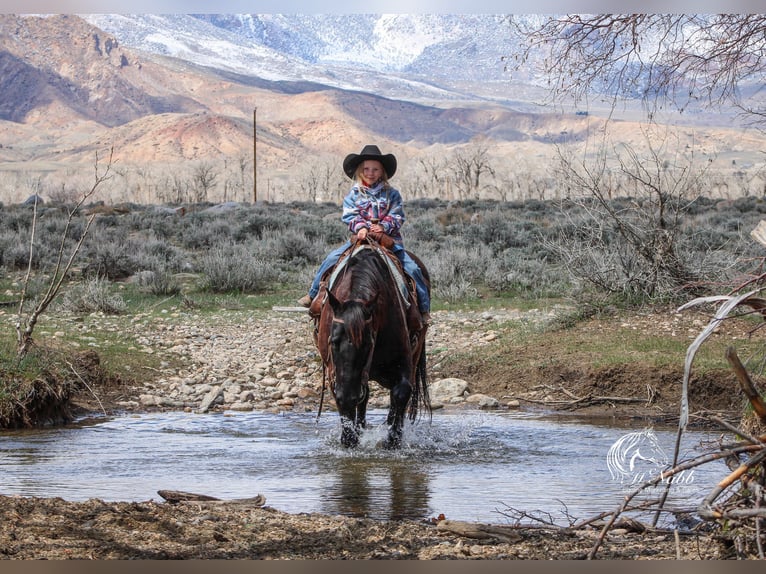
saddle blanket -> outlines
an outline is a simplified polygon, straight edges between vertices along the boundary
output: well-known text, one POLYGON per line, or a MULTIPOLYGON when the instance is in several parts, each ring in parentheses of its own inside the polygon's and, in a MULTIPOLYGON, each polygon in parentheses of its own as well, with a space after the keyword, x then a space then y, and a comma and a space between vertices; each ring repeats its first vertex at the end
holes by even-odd
POLYGON ((376 253, 383 259, 390 271, 397 285, 407 310, 411 305, 410 301, 408 284, 398 264, 392 258, 396 256, 391 257, 381 252, 379 248, 376 248, 369 245, 362 244, 355 247, 348 257, 342 258, 331 273, 328 283, 328 288, 332 288, 334 283, 349 259, 358 253, 361 249, 375 249, 376 253))

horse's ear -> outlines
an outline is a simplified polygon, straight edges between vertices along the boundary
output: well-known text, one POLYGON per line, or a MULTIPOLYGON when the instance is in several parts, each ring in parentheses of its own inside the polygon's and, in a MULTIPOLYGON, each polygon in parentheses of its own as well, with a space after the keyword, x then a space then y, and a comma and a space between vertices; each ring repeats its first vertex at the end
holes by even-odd
POLYGON ((335 315, 339 313, 341 303, 340 302, 329 289, 326 292, 328 300, 335 315))

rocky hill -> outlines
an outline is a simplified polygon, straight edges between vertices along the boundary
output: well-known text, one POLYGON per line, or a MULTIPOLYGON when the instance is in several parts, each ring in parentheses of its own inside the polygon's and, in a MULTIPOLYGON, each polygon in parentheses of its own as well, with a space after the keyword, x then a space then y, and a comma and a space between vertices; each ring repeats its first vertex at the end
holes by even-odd
MULTIPOLYGON (((597 107, 587 113, 533 107, 534 84, 507 86, 516 99, 492 98, 478 91, 478 84, 498 92, 503 81, 472 82, 490 70, 488 53, 498 50, 500 40, 494 36, 478 49, 477 31, 493 19, 465 18, 454 22, 409 23, 415 48, 402 45, 391 60, 350 61, 361 47, 341 39, 319 20, 306 32, 311 19, 277 22, 190 16, 32 16, 0 15, 0 172, 0 196, 6 201, 21 201, 34 191, 65 196, 91 183, 94 158, 104 158, 112 148, 118 172, 105 192, 109 201, 163 202, 180 197, 194 186, 194 171, 211 165, 219 176, 208 200, 249 200, 254 178, 253 159, 257 142, 257 172, 269 200, 290 199, 312 170, 326 171, 335 181, 330 187, 344 185, 338 158, 373 141, 401 157, 401 178, 412 179, 419 164, 440 162, 458 150, 485 150, 499 173, 503 164, 517 173, 535 171, 549 177, 557 144, 581 142, 604 130, 597 107), (300 24, 303 40, 284 31, 300 24), (258 36, 272 38, 269 45, 256 42, 258 36)), ((694 140, 742 150, 736 161, 763 149, 759 137, 744 141, 741 130, 706 124, 702 137, 696 127, 688 130, 694 140)), ((381 55, 393 41, 403 44, 403 23, 380 19, 370 31, 370 53, 381 55)), ((624 119, 611 125, 627 141, 640 142, 639 114, 623 110, 624 119)))

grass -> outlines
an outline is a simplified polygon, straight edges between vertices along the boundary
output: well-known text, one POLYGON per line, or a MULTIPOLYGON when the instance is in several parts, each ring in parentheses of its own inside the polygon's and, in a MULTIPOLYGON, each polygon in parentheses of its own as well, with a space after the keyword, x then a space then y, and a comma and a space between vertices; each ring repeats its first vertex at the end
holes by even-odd
MULTIPOLYGON (((671 316, 658 309, 657 314, 646 320, 645 313, 627 312, 623 311, 613 315, 603 314, 597 317, 587 318, 563 325, 555 320, 545 325, 533 325, 512 321, 497 325, 498 338, 488 346, 452 354, 447 360, 449 364, 461 365, 469 372, 482 370, 487 364, 506 365, 510 371, 519 362, 537 363, 542 369, 546 366, 570 367, 581 366, 596 370, 619 366, 639 365, 645 368, 666 368, 682 370, 689 346, 702 328, 702 324, 668 333, 657 328, 658 321, 671 316), (633 328, 638 320, 640 328, 633 328)), ((735 319, 727 332, 712 336, 698 350, 693 363, 693 373, 700 375, 730 370, 725 354, 726 348, 734 343, 742 359, 752 357, 752 363, 764 356, 763 343, 756 339, 751 340, 740 336, 733 341, 731 333, 744 333, 753 327, 748 319, 735 319)), ((540 309, 551 303, 540 302, 540 309)), ((690 317, 683 325, 693 323, 690 317)), ((693 315, 699 322, 701 316, 693 315)))

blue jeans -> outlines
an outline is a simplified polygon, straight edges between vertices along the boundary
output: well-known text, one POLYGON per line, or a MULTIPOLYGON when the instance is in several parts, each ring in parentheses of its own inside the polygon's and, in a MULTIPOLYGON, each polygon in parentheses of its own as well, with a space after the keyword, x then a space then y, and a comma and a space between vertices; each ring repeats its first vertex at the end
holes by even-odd
MULTIPOLYGON (((401 262, 404 272, 415 280, 418 303, 418 307, 421 312, 430 312, 430 296, 421 269, 417 264, 409 255, 401 243, 396 243, 393 249, 394 253, 401 262)), ((330 252, 320 266, 316 274, 309 290, 309 294, 312 299, 318 294, 321 279, 324 274, 337 263, 343 253, 353 244, 348 240, 345 244, 330 252)))

